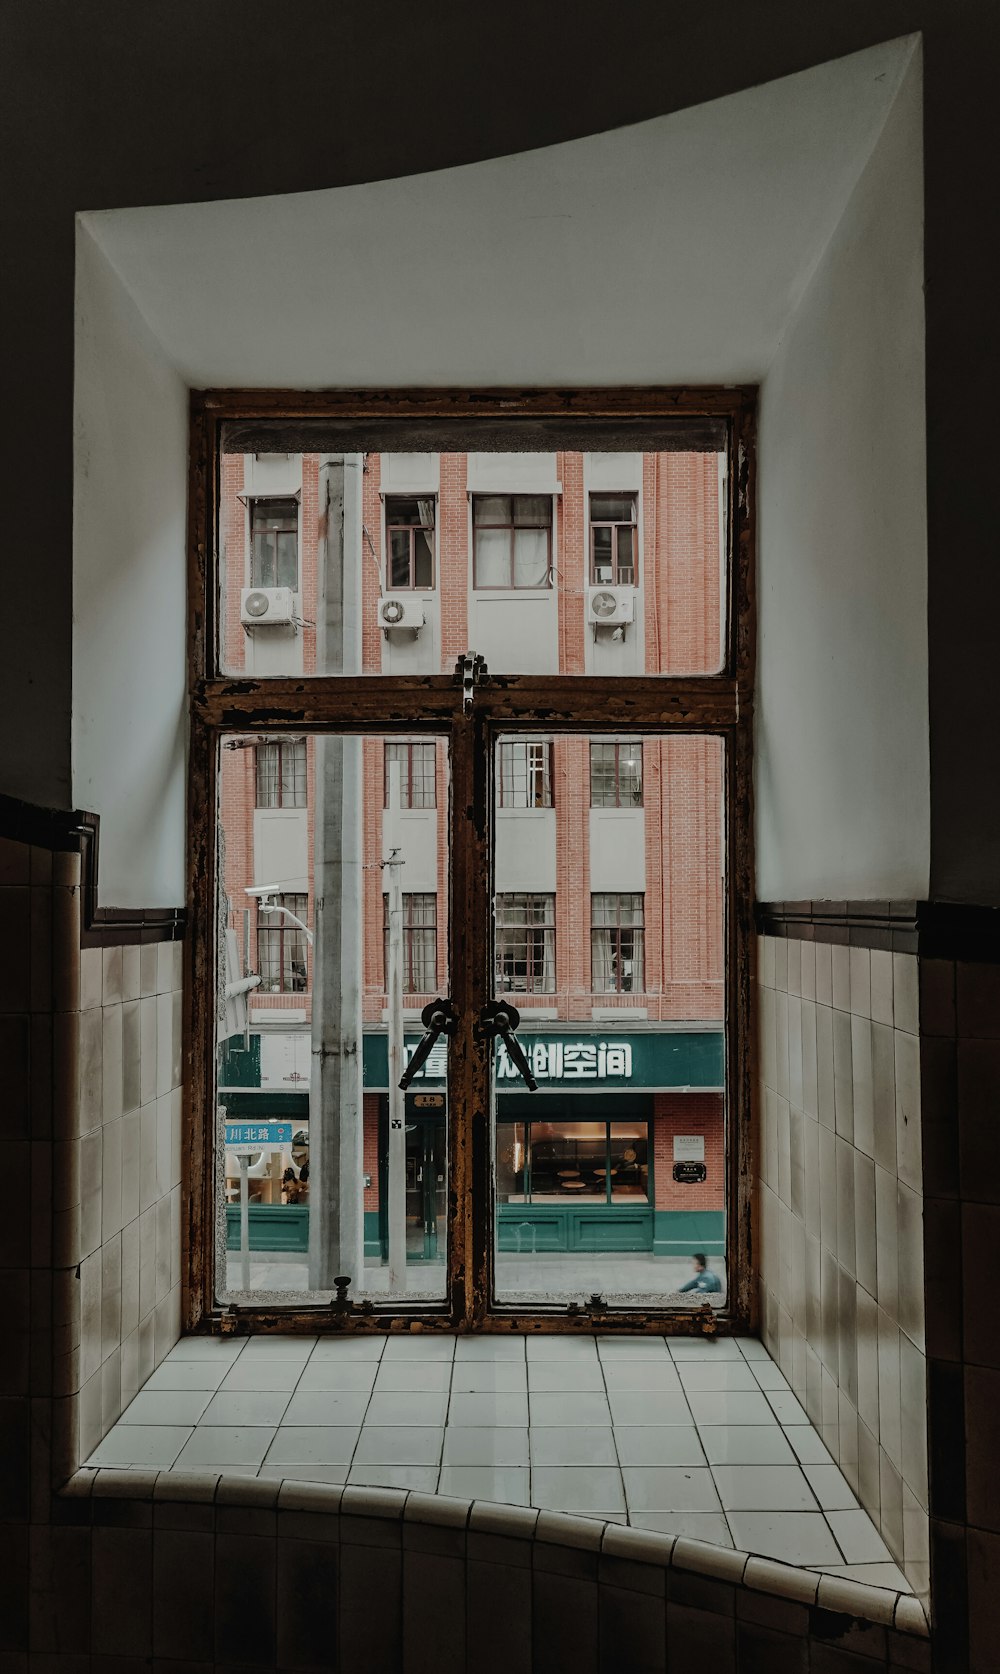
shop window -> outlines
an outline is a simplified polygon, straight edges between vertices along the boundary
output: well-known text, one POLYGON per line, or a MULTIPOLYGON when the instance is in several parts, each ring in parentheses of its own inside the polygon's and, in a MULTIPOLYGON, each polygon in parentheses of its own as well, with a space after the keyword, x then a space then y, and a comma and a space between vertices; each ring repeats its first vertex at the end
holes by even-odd
POLYGON ((499 806, 509 808, 548 808, 553 806, 553 746, 551 741, 527 740, 505 740, 499 744, 499 806))
POLYGON ((308 986, 308 954, 305 924, 308 910, 308 896, 304 893, 277 894, 275 908, 259 911, 257 938, 261 993, 304 993, 308 986))
POLYGON ((384 806, 389 807, 390 767, 398 763, 400 770, 400 805, 402 809, 432 808, 436 807, 436 745, 430 742, 387 742, 384 747, 384 806))
POLYGON ((555 992, 555 894, 533 894, 509 893, 498 895, 496 901, 496 977, 498 990, 502 992, 546 994, 555 992))
POLYGON ((251 565, 250 583, 253 588, 286 587, 298 591, 298 502, 293 499, 254 499, 250 504, 251 565))
POLYGON ((596 585, 632 586, 636 583, 637 508, 635 494, 591 494, 590 499, 590 526, 591 582, 596 585))
POLYGON ((255 750, 256 784, 256 806, 260 809, 289 808, 305 808, 307 804, 307 774, 306 741, 302 739, 260 743, 255 750))
POLYGON ((590 747, 590 786, 592 807, 634 808, 643 805, 643 750, 641 740, 625 741, 592 741, 590 747))
POLYGON ((594 992, 642 992, 644 985, 644 896, 640 893, 625 894, 595 893, 592 897, 591 937, 592 987, 594 992))
POLYGON ((587 1204, 644 1203, 649 1201, 649 1156, 648 1123, 644 1121, 531 1121, 527 1123, 501 1121, 498 1125, 497 1156, 497 1189, 499 1201, 507 1204, 550 1202, 587 1204))
MULTIPOLYGON (((437 899, 434 893, 403 893, 402 969, 404 993, 431 993, 437 984, 437 899)), ((389 943, 388 898, 385 894, 383 945, 384 970, 388 981, 389 943)))
POLYGON ((474 566, 474 586, 483 589, 542 588, 552 586, 552 498, 546 495, 473 495, 474 566))
POLYGON ((435 497, 415 497, 389 496, 385 502, 386 535, 389 587, 393 590, 419 589, 428 590, 434 587, 434 551, 435 497))

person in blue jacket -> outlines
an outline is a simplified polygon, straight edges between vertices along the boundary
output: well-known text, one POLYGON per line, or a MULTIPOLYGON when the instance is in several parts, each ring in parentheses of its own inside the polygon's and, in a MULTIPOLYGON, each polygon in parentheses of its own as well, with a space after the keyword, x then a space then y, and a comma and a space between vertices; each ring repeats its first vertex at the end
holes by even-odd
POLYGON ((705 1253, 693 1253, 692 1262, 695 1276, 680 1288, 681 1293, 692 1291, 711 1292, 719 1292, 722 1288, 721 1282, 718 1276, 708 1268, 707 1258, 705 1253))

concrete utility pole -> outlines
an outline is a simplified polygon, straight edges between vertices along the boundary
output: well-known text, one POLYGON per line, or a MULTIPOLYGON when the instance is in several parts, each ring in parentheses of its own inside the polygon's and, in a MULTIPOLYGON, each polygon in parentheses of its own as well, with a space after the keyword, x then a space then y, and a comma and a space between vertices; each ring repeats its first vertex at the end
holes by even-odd
POLYGON ((400 817, 400 763, 395 761, 389 765, 388 800, 384 831, 384 871, 387 883, 388 1116, 388 1281, 390 1293, 398 1293, 406 1289, 405 1146, 405 1096, 399 1085, 405 1065, 403 1009, 403 930, 402 863, 400 817))
MULTIPOLYGON (((363 1158, 363 1041, 361 1004, 363 886, 362 813, 362 739, 318 736, 315 742, 314 887, 315 929, 313 960, 312 1063, 310 1086, 310 1192, 309 1281, 311 1290, 332 1291, 335 1276, 349 1274, 357 1291, 364 1288, 363 1158)), ((322 456, 319 474, 320 539, 317 608, 317 672, 347 675, 361 671, 361 502, 362 456, 322 456)))

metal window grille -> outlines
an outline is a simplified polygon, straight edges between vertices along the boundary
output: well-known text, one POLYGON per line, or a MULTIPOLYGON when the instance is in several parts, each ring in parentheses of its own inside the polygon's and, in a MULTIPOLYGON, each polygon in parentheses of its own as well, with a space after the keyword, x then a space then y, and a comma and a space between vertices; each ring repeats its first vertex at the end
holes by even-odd
MULTIPOLYGON (((404 992, 426 994, 433 992, 437 983, 437 940, 436 895, 432 893, 409 893, 402 896, 403 914, 402 955, 404 992)), ((385 981, 388 985, 389 941, 388 896, 383 894, 384 916, 383 951, 385 981)))
POLYGON ((400 768, 400 804, 402 808, 434 808, 436 804, 436 744, 429 742, 391 742, 384 746, 384 807, 389 806, 390 766, 398 762, 400 768))
POLYGON ((644 896, 640 893, 622 894, 596 893, 592 895, 591 932, 592 989, 596 992, 642 992, 644 985, 644 896))
POLYGON ((498 992, 554 993, 556 985, 555 958, 555 896, 551 894, 532 894, 511 893, 497 895, 495 926, 496 980, 498 992))
MULTIPOLYGON (((279 912, 260 910, 257 929, 258 967, 261 978, 261 992, 282 993, 308 991, 308 950, 305 932, 279 912)), ((305 923, 308 911, 308 895, 303 892, 277 895, 277 904, 293 913, 305 923)))
POLYGON ((485 589, 539 588, 552 586, 552 497, 547 495, 473 495, 474 560, 474 587, 485 589))
POLYGON ((259 743, 255 749, 256 781, 256 806, 261 809, 282 808, 305 808, 307 804, 307 747, 305 738, 259 743))
POLYGON ((596 585, 636 585, 637 510, 635 494, 605 495, 592 494, 590 498, 591 582, 596 585))
POLYGON ((393 496, 386 499, 385 507, 389 586, 391 590, 430 589, 434 587, 434 549, 435 501, 433 497, 407 497, 393 496))
POLYGON ((298 587, 298 503, 293 499, 255 499, 250 506, 251 562, 251 586, 261 588, 288 587, 295 591, 298 587))
POLYGON ((547 808, 553 806, 553 746, 551 740, 509 740, 500 742, 498 785, 500 806, 511 808, 547 808))
POLYGON ((643 802, 643 746, 640 740, 595 741, 590 742, 591 807, 641 808, 643 802))

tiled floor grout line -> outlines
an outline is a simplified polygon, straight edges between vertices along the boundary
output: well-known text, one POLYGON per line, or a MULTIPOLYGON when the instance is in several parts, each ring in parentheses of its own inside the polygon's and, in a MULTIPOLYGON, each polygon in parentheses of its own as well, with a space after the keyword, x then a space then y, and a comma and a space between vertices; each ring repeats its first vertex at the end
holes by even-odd
POLYGON ((600 1347, 597 1343, 594 1350, 601 1370, 601 1376, 611 1424, 612 1444, 614 1448, 622 1494, 622 1502, 625 1508, 626 1526, 631 1526, 631 1515, 626 1488, 623 1469, 618 1448, 618 1440, 611 1407, 610 1394, 608 1387, 604 1361, 600 1351, 600 1347))

